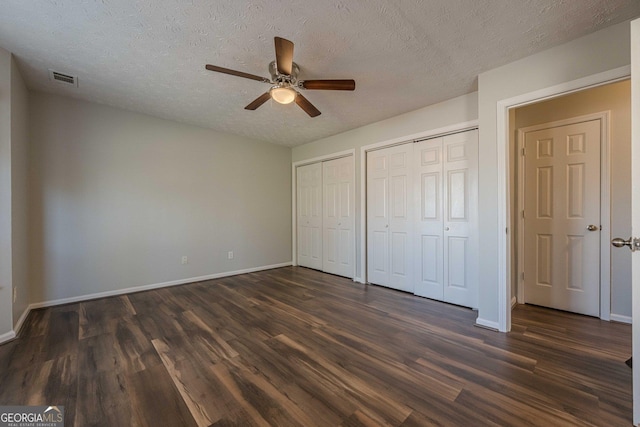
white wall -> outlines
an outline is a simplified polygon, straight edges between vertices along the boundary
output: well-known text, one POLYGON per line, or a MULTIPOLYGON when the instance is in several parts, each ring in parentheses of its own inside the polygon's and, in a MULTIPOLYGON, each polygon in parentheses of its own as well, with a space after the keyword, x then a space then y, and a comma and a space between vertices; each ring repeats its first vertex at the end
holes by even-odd
POLYGON ((12 236, 11 240, 12 250, 12 285, 17 291, 17 297, 13 307, 13 325, 14 329, 27 308, 28 304, 28 285, 27 278, 29 265, 27 249, 28 235, 27 182, 28 117, 28 91, 19 71, 14 58, 12 58, 11 65, 11 210, 12 236))
POLYGON ((498 239, 505 239, 505 230, 498 230, 498 214, 506 208, 498 205, 497 116, 497 103, 503 100, 591 75, 624 66, 630 64, 629 22, 625 22, 575 40, 484 73, 479 76, 479 187, 483 208, 480 212, 480 239, 483 249, 480 254, 480 286, 479 317, 485 324, 498 322, 498 287, 500 267, 498 253, 498 239))
POLYGON ((11 54, 0 48, 0 343, 5 335, 13 332, 12 316, 12 306, 11 241, 11 54))
POLYGON ((290 149, 101 105, 32 91, 30 95, 30 264, 31 302, 36 303, 257 267, 291 262, 291 206, 290 149), (181 265, 182 255, 189 256, 189 264, 181 265), (234 260, 227 260, 227 250, 235 254, 234 260))
MULTIPOLYGON (((631 236, 631 119, 630 111, 631 105, 630 80, 624 81, 598 87, 538 103, 515 109, 515 129, 561 120, 604 111, 610 111, 610 143, 611 163, 610 200, 611 216, 610 229, 612 237, 631 236)), ((611 258, 611 313, 631 318, 631 252, 618 250, 608 245, 611 258)))
POLYGON ((362 278, 362 267, 360 263, 361 248, 360 239, 360 174, 360 147, 380 142, 406 137, 408 142, 410 136, 431 130, 478 119, 477 102, 477 93, 472 93, 388 119, 361 127, 307 144, 292 148, 292 162, 297 162, 350 149, 356 149, 355 161, 356 179, 356 273, 358 278, 362 278))

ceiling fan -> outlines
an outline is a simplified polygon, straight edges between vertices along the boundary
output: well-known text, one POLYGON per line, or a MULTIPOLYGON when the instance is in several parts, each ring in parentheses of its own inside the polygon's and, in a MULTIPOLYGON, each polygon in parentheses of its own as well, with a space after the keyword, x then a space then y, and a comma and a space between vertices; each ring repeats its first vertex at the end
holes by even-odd
POLYGON ((300 93, 298 89, 317 90, 346 90, 351 91, 355 90, 355 80, 298 80, 299 67, 293 60, 293 53, 294 45, 291 41, 278 37, 274 37, 275 44, 276 60, 271 62, 268 68, 272 79, 208 64, 205 69, 267 83, 272 85, 271 89, 257 98, 244 108, 248 110, 255 110, 263 104, 270 98, 281 104, 288 104, 294 101, 311 117, 316 117, 322 113, 300 93))

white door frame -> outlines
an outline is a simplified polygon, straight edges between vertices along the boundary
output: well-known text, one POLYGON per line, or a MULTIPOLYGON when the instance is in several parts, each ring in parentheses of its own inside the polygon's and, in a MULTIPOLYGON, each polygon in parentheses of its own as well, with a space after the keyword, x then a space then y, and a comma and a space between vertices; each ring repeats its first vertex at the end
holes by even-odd
POLYGON ((497 230, 498 252, 498 327, 500 332, 508 332, 511 328, 511 263, 512 259, 509 229, 512 219, 510 190, 509 147, 509 109, 534 103, 590 88, 622 80, 628 79, 631 73, 631 67, 629 65, 531 92, 498 101, 496 105, 497 111, 497 154, 498 201, 498 225, 497 230))
MULTIPOLYGON (((516 144, 517 150, 521 151, 524 147, 525 134, 533 131, 579 123, 594 120, 600 120, 601 126, 601 168, 600 189, 601 193, 600 202, 600 276, 600 319, 610 321, 611 284, 610 279, 611 270, 610 265, 610 234, 611 230, 610 215, 610 146, 609 142, 610 136, 609 129, 610 111, 605 111, 518 129, 518 135, 516 144)), ((517 271, 517 303, 524 303, 524 282, 522 274, 524 270, 524 237, 525 227, 522 215, 518 214, 517 240, 518 244, 517 271)), ((525 182, 524 167, 524 157, 518 152, 518 175, 517 179, 518 191, 518 213, 524 211, 525 182)))
MULTIPOLYGON (((633 114, 637 115, 640 111, 640 20, 636 19, 631 22, 631 60, 634 73, 631 80, 632 91, 631 104, 632 115, 631 164, 637 166, 640 161, 640 119, 636 116, 634 120, 633 114)), ((640 310, 640 263, 638 259, 639 254, 633 254, 632 259, 632 339, 632 354, 637 366, 640 359, 640 318, 638 314, 640 310)), ((632 202, 632 236, 638 237, 640 230, 640 197, 633 191, 637 192, 640 181, 640 168, 632 167, 631 174, 632 202)), ((633 402, 633 425, 640 425, 640 369, 636 368, 632 372, 633 402)))
MULTIPOLYGON (((355 187, 355 149, 351 149, 312 158, 292 163, 292 265, 297 267, 297 167, 351 156, 352 162, 352 179, 355 187)), ((356 274, 356 263, 355 255, 356 251, 355 222, 355 212, 352 219, 353 240, 352 244, 354 257, 353 270, 351 278, 355 280, 356 274)), ((350 197, 350 202, 355 208, 355 190, 350 197)))
POLYGON ((428 138, 445 136, 449 134, 461 132, 478 128, 479 120, 472 120, 430 130, 385 141, 375 143, 363 146, 360 149, 360 213, 359 217, 360 221, 360 255, 361 277, 354 279, 361 283, 367 283, 367 225, 366 192, 367 152, 377 150, 407 143, 411 143, 428 138))

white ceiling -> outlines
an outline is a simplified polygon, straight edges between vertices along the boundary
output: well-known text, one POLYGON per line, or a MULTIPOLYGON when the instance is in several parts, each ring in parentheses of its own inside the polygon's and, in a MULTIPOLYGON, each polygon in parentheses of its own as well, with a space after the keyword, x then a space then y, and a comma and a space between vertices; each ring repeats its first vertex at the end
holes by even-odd
POLYGON ((295 146, 477 90, 477 74, 619 22, 640 15, 640 0, 274 0, 268 1, 220 0, 3 0, 0 9, 0 46, 14 53, 29 88, 62 94, 279 144, 295 146), (270 101, 255 111, 244 110, 244 106, 270 88, 263 83, 204 70, 207 63, 268 77, 267 64, 274 59, 273 36, 285 37, 295 43, 294 60, 301 66, 300 79, 355 78, 357 85, 355 92, 307 91, 303 93, 323 114, 312 120, 296 104, 280 105, 270 101), (69 88, 48 80, 47 68, 78 76, 79 88, 69 88))

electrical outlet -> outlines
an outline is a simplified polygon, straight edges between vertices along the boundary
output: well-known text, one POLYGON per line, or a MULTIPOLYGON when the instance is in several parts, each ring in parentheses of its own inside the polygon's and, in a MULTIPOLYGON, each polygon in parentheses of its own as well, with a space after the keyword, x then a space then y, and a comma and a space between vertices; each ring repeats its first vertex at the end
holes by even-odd
POLYGON ((17 287, 14 287, 13 290, 13 303, 16 303, 17 299, 17 287))
POLYGON ((186 256, 182 256, 181 260, 181 264, 184 265, 188 264, 188 257, 186 256))
POLYGON ((228 260, 232 260, 234 257, 234 253, 233 251, 229 251, 228 254, 228 260))

